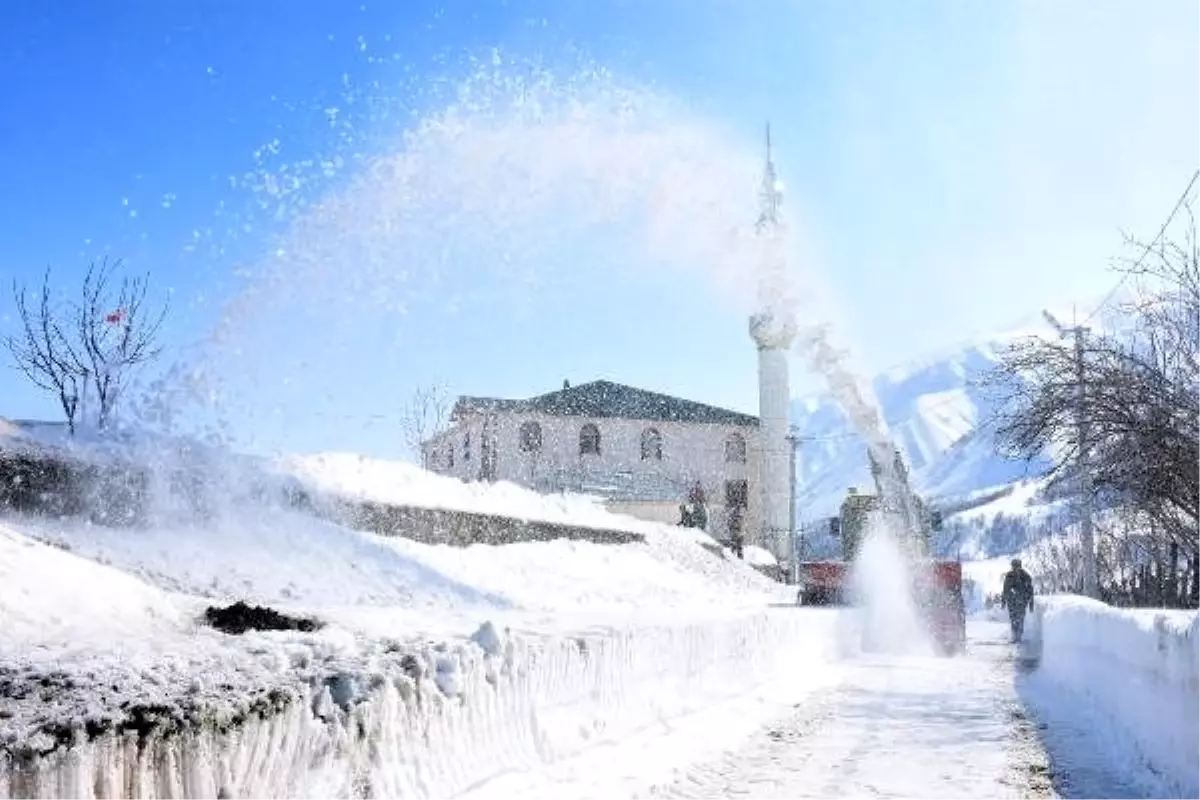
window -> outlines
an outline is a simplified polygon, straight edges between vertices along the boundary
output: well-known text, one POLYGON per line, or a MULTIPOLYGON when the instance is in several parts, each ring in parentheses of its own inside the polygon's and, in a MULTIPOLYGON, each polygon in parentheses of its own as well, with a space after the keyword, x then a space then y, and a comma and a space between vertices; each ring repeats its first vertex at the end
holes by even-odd
POLYGON ((747 459, 747 455, 746 440, 741 434, 735 433, 729 436, 725 443, 725 461, 728 463, 745 463, 747 459))
POLYGON ((480 479, 484 481, 494 481, 496 477, 497 458, 495 437, 489 434, 483 436, 481 442, 480 479))
POLYGON ((455 466, 455 448, 452 441, 446 452, 447 456, 447 464, 448 468, 453 469, 455 466))
POLYGON ((579 451, 581 455, 600 455, 600 433, 598 427, 592 423, 588 423, 581 426, 579 437, 579 451))
POLYGON ((463 445, 463 461, 471 461, 471 436, 469 432, 464 436, 463 445))
POLYGON ((642 433, 641 440, 641 456, 642 460, 656 460, 661 461, 663 457, 663 450, 662 437, 659 431, 654 428, 649 428, 642 433))
POLYGON ((519 431, 519 448, 522 452, 529 453, 540 452, 542 445, 542 431, 540 425, 536 422, 531 421, 521 424, 519 431))

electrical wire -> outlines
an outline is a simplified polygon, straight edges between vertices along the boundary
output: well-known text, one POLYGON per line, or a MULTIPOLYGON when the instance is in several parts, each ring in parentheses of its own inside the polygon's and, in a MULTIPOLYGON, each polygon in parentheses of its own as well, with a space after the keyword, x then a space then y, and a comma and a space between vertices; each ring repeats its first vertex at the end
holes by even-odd
POLYGON ((1146 245, 1142 253, 1132 267, 1123 274, 1116 284, 1107 294, 1101 302, 1080 324, 1085 324, 1098 314, 1115 296, 1132 274, 1138 270, 1146 257, 1163 237, 1169 226, 1180 209, 1184 204, 1200 176, 1200 169, 1198 169, 1191 178, 1188 184, 1165 221, 1152 241, 1146 245))

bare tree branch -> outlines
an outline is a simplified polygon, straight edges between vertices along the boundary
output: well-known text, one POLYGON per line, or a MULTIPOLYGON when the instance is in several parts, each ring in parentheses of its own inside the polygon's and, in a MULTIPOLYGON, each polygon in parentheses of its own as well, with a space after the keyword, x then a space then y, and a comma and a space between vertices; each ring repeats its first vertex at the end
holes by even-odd
POLYGON ((1119 261, 1117 267, 1134 285, 1133 299, 1122 308, 1126 325, 1120 332, 1091 332, 1083 343, 1083 396, 1073 347, 1033 336, 1013 343, 985 382, 997 401, 996 435, 1001 453, 1018 458, 1051 457, 1051 482, 1075 489, 1079 420, 1087 422, 1092 484, 1102 507, 1122 512, 1122 524, 1106 532, 1098 557, 1108 560, 1106 592, 1137 592, 1139 598, 1182 595, 1162 587, 1183 585, 1190 580, 1195 595, 1195 560, 1200 552, 1200 400, 1200 268, 1194 215, 1189 204, 1183 232, 1174 239, 1159 237, 1150 246, 1128 237, 1127 244, 1138 255, 1119 261))
POLYGON ((82 351, 81 362, 86 365, 88 379, 97 399, 96 423, 100 430, 108 426, 121 391, 129 376, 138 366, 155 358, 160 351, 156 341, 168 309, 166 303, 156 311, 146 309, 149 276, 123 277, 115 294, 109 289, 113 272, 121 267, 121 261, 109 262, 106 258, 99 265, 91 264, 83 282, 80 303, 73 309, 76 332, 82 351))
POLYGON ((406 444, 411 451, 420 458, 422 467, 428 469, 430 465, 430 459, 425 443, 444 430, 449 420, 451 405, 450 395, 442 385, 434 383, 428 386, 416 387, 403 412, 402 423, 406 444))
POLYGON ((68 341, 58 324, 58 310, 53 303, 50 287, 50 268, 44 274, 36 307, 31 307, 26 288, 13 281, 12 292, 21 325, 21 335, 6 337, 5 344, 16 366, 35 386, 56 395, 65 418, 70 433, 74 434, 79 406, 82 377, 68 341))
POLYGON ((62 309, 52 302, 49 268, 44 274, 38 306, 31 306, 26 288, 14 282, 12 292, 22 326, 21 336, 8 336, 4 342, 16 365, 34 385, 57 395, 70 431, 74 433, 90 392, 96 396, 95 424, 102 430, 110 424, 121 391, 135 369, 158 355, 157 339, 168 309, 166 304, 154 311, 147 306, 148 276, 123 277, 115 293, 109 289, 113 273, 120 268, 122 262, 106 260, 90 265, 83 282, 80 301, 62 309))

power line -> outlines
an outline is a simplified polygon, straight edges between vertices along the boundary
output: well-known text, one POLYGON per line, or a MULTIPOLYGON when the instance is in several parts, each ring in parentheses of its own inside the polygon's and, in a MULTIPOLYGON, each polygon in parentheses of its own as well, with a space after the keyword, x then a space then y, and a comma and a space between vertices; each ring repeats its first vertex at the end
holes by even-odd
MULTIPOLYGON (((1171 223, 1186 201, 1193 188, 1200 179, 1200 168, 1194 173, 1153 240, 1146 245, 1138 259, 1080 325, 1085 324, 1107 305, 1121 288, 1130 275, 1140 267, 1146 257, 1164 236, 1171 223)), ((890 427, 902 425, 915 419, 924 412, 960 399, 956 397, 950 397, 921 409, 900 420, 885 422, 890 427)), ((853 438, 863 438, 856 432, 845 433, 822 436, 800 435, 805 442, 836 441, 853 438)), ((885 374, 899 368, 910 366, 912 362, 900 362, 875 374, 885 374)))
POLYGON ((1200 169, 1198 169, 1191 178, 1188 184, 1153 240, 1147 244, 1133 267, 1126 271, 1114 286, 1081 324, 1085 324, 1104 308, 1113 298, 1129 278, 1141 265, 1146 257, 1158 243, 1163 236, 1176 215, 1187 199, 1200 176, 1200 169))

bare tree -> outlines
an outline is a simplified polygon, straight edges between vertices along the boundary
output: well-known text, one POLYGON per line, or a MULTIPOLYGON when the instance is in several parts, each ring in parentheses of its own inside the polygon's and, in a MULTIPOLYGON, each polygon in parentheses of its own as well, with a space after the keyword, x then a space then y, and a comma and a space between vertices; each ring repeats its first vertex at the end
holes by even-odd
POLYGON ((1013 343, 987 381, 998 399, 997 441, 1002 453, 1023 459, 1049 454, 1054 462, 1049 476, 1057 483, 1075 487, 1080 417, 1087 423, 1092 483, 1097 499, 1114 512, 1097 552, 1103 567, 1101 594, 1137 602, 1176 603, 1195 593, 1195 563, 1200 550, 1200 402, 1200 261, 1197 257, 1196 223, 1190 204, 1180 200, 1187 212, 1181 235, 1163 239, 1164 230, 1149 244, 1127 238, 1133 256, 1118 261, 1116 268, 1131 285, 1133 299, 1121 308, 1124 329, 1115 333, 1092 332, 1078 354, 1072 346, 1033 336, 1013 343))
POLYGON ((30 303, 26 288, 14 282, 13 294, 22 326, 21 335, 7 337, 5 343, 18 368, 36 385, 57 395, 71 434, 85 413, 89 393, 95 396, 94 422, 100 430, 110 425, 121 391, 135 369, 158 355, 157 338, 167 312, 166 304, 152 310, 147 303, 148 276, 124 277, 114 286, 113 279, 122 262, 105 260, 90 265, 83 282, 79 302, 61 306, 53 302, 50 287, 50 270, 46 270, 36 307, 30 303))
POLYGON ((76 357, 94 392, 97 401, 96 422, 98 429, 104 429, 109 424, 122 389, 129 376, 139 366, 155 358, 160 352, 157 339, 168 308, 165 303, 158 309, 147 307, 148 275, 122 277, 115 287, 111 286, 113 273, 121 267, 121 260, 110 262, 106 259, 89 267, 82 286, 81 301, 74 309, 75 334, 78 342, 76 357))
POLYGON ((1195 387, 1172 380, 1163 363, 1168 357, 1159 349, 1142 347, 1146 342, 1123 342, 1111 337, 1095 336, 1085 345, 1083 359, 1086 388, 1082 402, 1078 398, 1075 352, 1059 343, 1032 339, 1017 343, 1007 353, 1000 371, 1009 389, 997 437, 1005 453, 1025 458, 1052 451, 1056 454, 1051 477, 1073 483, 1078 448, 1076 415, 1085 414, 1090 431, 1092 479, 1097 491, 1129 503, 1154 516, 1168 535, 1194 539, 1200 510, 1197 465, 1200 461, 1200 426, 1195 387))
POLYGON ((59 323, 60 311, 53 302, 50 287, 50 271, 48 267, 43 276, 40 294, 35 301, 36 305, 31 305, 26 288, 13 281, 12 292, 21 325, 21 334, 6 336, 5 344, 17 368, 36 386, 55 395, 59 402, 70 433, 74 435, 82 388, 86 391, 85 381, 72 348, 59 323))
POLYGON ((420 386, 415 389, 403 412, 402 422, 406 444, 413 453, 419 456, 422 467, 428 469, 430 465, 430 455, 426 443, 446 428, 452 406, 449 393, 439 384, 435 383, 427 386, 420 386))

